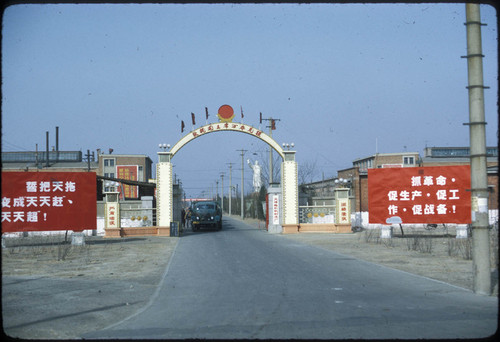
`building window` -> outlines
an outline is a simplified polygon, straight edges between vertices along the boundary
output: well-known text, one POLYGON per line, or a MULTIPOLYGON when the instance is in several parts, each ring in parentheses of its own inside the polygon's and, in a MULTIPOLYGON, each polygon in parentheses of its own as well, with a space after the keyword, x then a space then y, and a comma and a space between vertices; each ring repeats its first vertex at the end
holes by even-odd
POLYGON ((104 159, 104 166, 114 166, 114 159, 104 159))
POLYGON ((403 164, 406 165, 414 165, 415 163, 415 157, 411 156, 407 156, 409 157, 403 157, 403 164))

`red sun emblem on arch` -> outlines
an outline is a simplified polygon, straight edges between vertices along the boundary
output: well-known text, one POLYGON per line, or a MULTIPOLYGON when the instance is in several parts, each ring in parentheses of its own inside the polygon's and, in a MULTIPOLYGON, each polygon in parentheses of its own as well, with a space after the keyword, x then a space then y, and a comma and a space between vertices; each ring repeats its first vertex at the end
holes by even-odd
POLYGON ((219 109, 217 114, 221 122, 232 122, 232 121, 234 117, 234 111, 232 107, 228 105, 222 105, 219 109))

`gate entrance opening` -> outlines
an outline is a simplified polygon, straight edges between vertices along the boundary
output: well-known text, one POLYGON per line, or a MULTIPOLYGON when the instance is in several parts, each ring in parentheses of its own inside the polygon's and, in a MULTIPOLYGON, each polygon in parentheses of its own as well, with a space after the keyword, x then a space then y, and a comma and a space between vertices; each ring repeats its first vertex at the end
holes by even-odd
POLYGON ((298 232, 298 181, 297 164, 295 160, 295 151, 283 150, 281 146, 271 137, 260 130, 247 124, 232 122, 219 122, 205 125, 190 132, 182 138, 168 151, 158 152, 158 162, 156 170, 157 188, 157 218, 158 226, 163 227, 169 227, 173 217, 173 204, 172 159, 181 148, 193 140, 210 133, 221 132, 233 132, 249 134, 265 142, 277 152, 283 160, 281 166, 281 186, 283 202, 281 216, 282 214, 282 232, 298 232))

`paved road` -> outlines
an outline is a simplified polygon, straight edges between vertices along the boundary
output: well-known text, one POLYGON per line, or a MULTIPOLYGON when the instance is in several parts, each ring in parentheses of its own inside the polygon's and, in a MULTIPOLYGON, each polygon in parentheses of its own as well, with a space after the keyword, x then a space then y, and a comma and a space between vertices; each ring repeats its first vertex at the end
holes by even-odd
POLYGON ((224 230, 190 233, 181 238, 164 279, 151 304, 133 316, 106 329, 84 335, 83 338, 143 338, 152 339, 199 338, 282 338, 320 339, 375 338, 471 338, 488 336, 495 333, 497 326, 497 298, 476 295, 469 291, 446 284, 366 262, 319 248, 298 243, 278 235, 272 235, 229 218, 224 218, 224 230))

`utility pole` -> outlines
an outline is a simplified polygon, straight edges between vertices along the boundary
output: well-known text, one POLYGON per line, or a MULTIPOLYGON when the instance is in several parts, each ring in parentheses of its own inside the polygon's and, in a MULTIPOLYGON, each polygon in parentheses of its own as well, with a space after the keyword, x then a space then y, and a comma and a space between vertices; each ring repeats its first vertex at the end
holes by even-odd
POLYGON ((218 200, 218 180, 216 180, 216 203, 218 200))
POLYGON ((220 174, 221 178, 221 209, 223 213, 224 209, 224 195, 223 190, 224 186, 222 185, 224 185, 223 181, 224 177, 224 173, 222 173, 220 174))
POLYGON ((46 131, 46 167, 49 167, 50 166, 49 161, 49 133, 50 132, 46 131))
POLYGON ((91 153, 90 155, 90 150, 87 150, 87 154, 84 156, 87 158, 88 168, 88 172, 90 172, 90 164, 91 158, 90 160, 91 153))
POLYGON ((229 166, 229 174, 230 172, 229 179, 229 210, 228 214, 231 215, 232 211, 231 212, 232 206, 232 167, 233 163, 227 163, 229 166))
POLYGON ((488 199, 486 151, 484 93, 483 76, 481 32, 481 26, 486 24, 480 23, 480 9, 479 4, 466 3, 467 50, 467 57, 468 70, 469 122, 464 125, 469 125, 470 135, 471 194, 472 238, 473 275, 474 279, 474 292, 485 295, 491 295, 490 251, 489 236, 488 199))
POLYGON ((240 150, 236 150, 241 152, 241 158, 242 156, 241 165, 241 218, 244 219, 244 154, 247 150, 242 149, 240 150))
MULTIPOLYGON (((269 163, 269 184, 273 183, 273 150, 274 149, 270 148, 269 163)), ((272 117, 267 119, 261 119, 264 120, 269 121, 269 126, 265 126, 269 128, 269 135, 272 139, 272 131, 276 129, 275 123, 276 121, 280 121, 280 119, 273 119, 272 117)))

